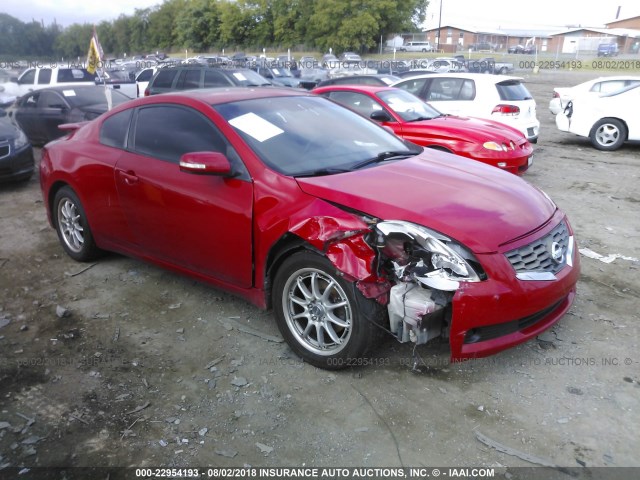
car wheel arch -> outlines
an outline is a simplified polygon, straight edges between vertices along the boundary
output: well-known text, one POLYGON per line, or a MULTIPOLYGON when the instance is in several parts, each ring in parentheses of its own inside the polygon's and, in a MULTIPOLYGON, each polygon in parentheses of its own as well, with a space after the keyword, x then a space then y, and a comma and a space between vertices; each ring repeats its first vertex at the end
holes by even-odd
POLYGON ((77 192, 72 186, 65 182, 60 180, 53 183, 49 189, 47 197, 47 202, 46 206, 53 223, 55 221, 54 208, 54 201, 58 191, 65 187, 70 187, 77 195, 77 192))
POLYGON ((268 309, 272 308, 272 293, 273 281, 280 267, 286 258, 295 253, 307 249, 317 253, 321 253, 311 245, 293 233, 287 232, 274 243, 268 252, 264 270, 263 286, 265 299, 265 303, 268 309))

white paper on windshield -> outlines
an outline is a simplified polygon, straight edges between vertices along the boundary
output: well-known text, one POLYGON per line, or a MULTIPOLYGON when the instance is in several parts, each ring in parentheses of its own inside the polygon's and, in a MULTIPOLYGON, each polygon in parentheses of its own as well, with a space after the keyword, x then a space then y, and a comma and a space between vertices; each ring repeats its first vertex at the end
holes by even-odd
POLYGON ((233 73, 234 77, 238 79, 239 81, 243 81, 247 80, 245 76, 241 73, 233 73))
POLYGON ((375 143, 359 141, 360 140, 354 140, 354 142, 357 146, 364 147, 376 147, 379 146, 375 143))
POLYGON ((394 110, 398 112, 402 112, 413 111, 416 109, 416 104, 403 101, 403 100, 395 98, 390 98, 388 101, 389 106, 394 110))
POLYGON ((260 142, 263 142, 283 133, 284 131, 261 117, 253 113, 248 113, 234 118, 229 121, 230 124, 260 142))
POLYGON ((76 94, 74 90, 63 90, 63 94, 65 97, 69 97, 76 96, 76 94))
POLYGON ((277 69, 272 69, 273 73, 277 76, 280 76, 280 71, 277 69))

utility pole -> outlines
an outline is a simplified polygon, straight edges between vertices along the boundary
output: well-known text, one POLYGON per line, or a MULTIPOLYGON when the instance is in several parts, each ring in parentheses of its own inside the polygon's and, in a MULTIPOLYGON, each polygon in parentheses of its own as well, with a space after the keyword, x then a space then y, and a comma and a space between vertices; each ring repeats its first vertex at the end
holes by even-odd
POLYGON ((442 10, 442 4, 443 0, 440 0, 439 18, 438 29, 438 34, 436 44, 436 50, 440 51, 440 40, 441 30, 442 10))

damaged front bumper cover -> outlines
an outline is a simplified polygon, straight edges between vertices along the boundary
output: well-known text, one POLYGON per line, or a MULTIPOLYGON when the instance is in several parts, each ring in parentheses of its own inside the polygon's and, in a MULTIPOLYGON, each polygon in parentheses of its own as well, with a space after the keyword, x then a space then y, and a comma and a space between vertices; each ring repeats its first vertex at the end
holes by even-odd
POLYGON ((472 252, 454 240, 422 226, 403 221, 379 221, 365 216, 345 223, 326 217, 316 217, 299 224, 292 230, 323 252, 343 275, 354 282, 363 295, 386 305, 391 333, 401 342, 413 342, 419 345, 439 337, 448 338, 451 349, 451 360, 458 360, 487 356, 527 340, 547 329, 561 318, 570 306, 574 297, 579 268, 574 251, 569 252, 567 264, 554 281, 526 281, 515 277, 513 269, 502 253, 484 254, 482 265, 472 252))

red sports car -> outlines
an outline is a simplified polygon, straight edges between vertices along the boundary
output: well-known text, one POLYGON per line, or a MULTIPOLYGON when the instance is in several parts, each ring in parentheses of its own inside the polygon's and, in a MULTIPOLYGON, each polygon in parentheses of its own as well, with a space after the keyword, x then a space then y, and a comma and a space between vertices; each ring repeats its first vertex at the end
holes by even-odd
POLYGON ((521 132, 504 124, 491 120, 445 115, 405 90, 389 87, 343 85, 315 88, 313 93, 325 96, 347 107, 392 129, 396 135, 419 145, 449 152, 493 165, 518 175, 523 174, 533 162, 533 148, 521 132))
POLYGON ((449 340, 453 360, 485 356, 533 338, 557 322, 574 300, 579 272, 577 247, 566 215, 543 193, 516 176, 481 163, 407 143, 371 121, 320 96, 288 89, 228 88, 166 94, 132 100, 85 124, 65 125, 70 135, 48 144, 43 150, 39 176, 47 213, 66 253, 78 261, 89 261, 106 249, 137 257, 236 293, 261 307, 273 307, 278 327, 291 348, 311 364, 330 369, 345 367, 369 351, 383 329, 401 341, 422 344, 441 336, 449 340))

